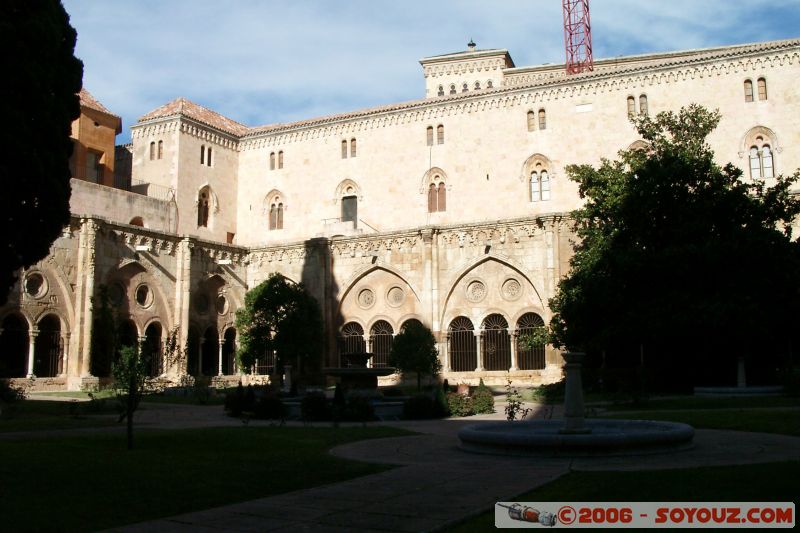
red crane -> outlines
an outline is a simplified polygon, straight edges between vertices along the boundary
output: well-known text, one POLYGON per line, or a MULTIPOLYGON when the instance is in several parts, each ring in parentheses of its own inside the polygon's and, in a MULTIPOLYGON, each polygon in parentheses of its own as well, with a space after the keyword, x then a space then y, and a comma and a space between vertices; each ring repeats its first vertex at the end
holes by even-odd
POLYGON ((593 64, 591 34, 589 11, 589 0, 563 0, 564 30, 566 57, 566 74, 577 74, 593 70, 593 64))

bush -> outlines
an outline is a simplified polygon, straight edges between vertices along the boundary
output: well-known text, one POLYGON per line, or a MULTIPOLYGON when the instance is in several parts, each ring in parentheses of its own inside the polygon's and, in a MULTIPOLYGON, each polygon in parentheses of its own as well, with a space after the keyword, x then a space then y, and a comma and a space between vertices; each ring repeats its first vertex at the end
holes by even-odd
POLYGON ((254 418, 270 420, 284 420, 287 413, 286 407, 279 397, 273 394, 267 394, 256 401, 253 410, 254 414, 254 418))
POLYGON ((0 380, 0 402, 11 403, 25 399, 25 392, 23 388, 11 386, 9 382, 4 380, 0 380))
POLYGON ((563 379, 554 383, 542 385, 532 390, 531 400, 539 403, 548 404, 553 404, 563 399, 565 390, 565 380, 563 379))
POLYGON ((467 396, 456 393, 451 393, 447 395, 447 400, 451 416, 460 417, 470 416, 475 414, 473 401, 472 397, 467 396))
POLYGON ((473 405, 475 414, 485 414, 494 413, 494 402, 493 395, 490 389, 484 385, 482 378, 477 389, 472 396, 473 405))
POLYGON ((244 412, 252 412, 255 410, 256 400, 254 391, 251 384, 245 389, 240 382, 236 389, 227 393, 225 397, 224 410, 231 416, 238 417, 244 412))
POLYGON ((330 420, 331 415, 331 411, 324 393, 320 392, 307 393, 301 402, 301 417, 305 422, 330 420))
POLYGON ((345 410, 345 420, 363 422, 375 420, 374 407, 367 397, 360 396, 352 396, 347 400, 347 404, 345 410))
POLYGON ((442 404, 438 403, 433 397, 427 394, 418 394, 406 400, 403 405, 403 419, 429 419, 440 418, 446 416, 447 412, 442 404))

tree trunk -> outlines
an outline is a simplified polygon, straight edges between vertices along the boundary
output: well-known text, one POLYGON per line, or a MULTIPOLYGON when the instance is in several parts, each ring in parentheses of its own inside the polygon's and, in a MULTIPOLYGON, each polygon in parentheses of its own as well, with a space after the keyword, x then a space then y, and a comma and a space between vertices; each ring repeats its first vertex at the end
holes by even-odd
POLYGON ((422 391, 421 390, 421 372, 417 372, 417 378, 418 392, 422 391))

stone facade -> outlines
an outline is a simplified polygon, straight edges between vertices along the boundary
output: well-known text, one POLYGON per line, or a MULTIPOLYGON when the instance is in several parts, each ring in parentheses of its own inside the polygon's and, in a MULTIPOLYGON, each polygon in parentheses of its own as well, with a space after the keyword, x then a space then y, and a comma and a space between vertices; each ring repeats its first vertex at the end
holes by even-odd
MULTIPOLYGON (((576 186, 565 175, 566 164, 595 164, 640 141, 627 115, 674 110, 694 102, 721 111, 723 119, 709 141, 720 163, 731 162, 745 170, 745 179, 791 173, 800 166, 800 96, 795 81, 800 73, 800 40, 790 40, 712 49, 601 60, 592 73, 566 77, 562 66, 516 67, 506 50, 470 50, 421 60, 427 88, 425 99, 297 122, 250 128, 181 98, 144 115, 132 128, 132 144, 116 151, 132 173, 120 188, 74 182, 73 221, 45 260, 26 271, 6 307, 1 310, 7 374, 49 376, 72 388, 92 383, 89 343, 92 315, 90 299, 102 284, 110 288, 134 335, 160 339, 175 327, 191 354, 182 368, 160 366, 152 372, 174 378, 184 373, 236 374, 232 355, 235 345, 234 312, 243 304, 244 294, 274 271, 306 286, 322 305, 326 326, 325 364, 337 366, 340 353, 363 348, 376 353, 375 364, 383 364, 392 339, 407 320, 419 320, 435 332, 445 373, 450 382, 468 381, 541 383, 561 377, 561 358, 553 349, 527 350, 515 340, 551 317, 547 303, 568 267, 572 236, 566 214, 580 204, 576 186), (62 340, 38 349, 37 329, 47 315, 46 334, 62 340)), ((257 369, 268 371, 267 359, 257 369)))

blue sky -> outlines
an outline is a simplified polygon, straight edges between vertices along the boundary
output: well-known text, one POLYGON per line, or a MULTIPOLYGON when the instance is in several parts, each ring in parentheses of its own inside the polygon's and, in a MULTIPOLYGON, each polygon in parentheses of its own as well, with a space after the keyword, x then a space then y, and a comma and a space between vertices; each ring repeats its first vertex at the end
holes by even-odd
MULTIPOLYGON (((138 117, 180 95, 250 126, 291 121, 424 97, 424 83, 419 58, 464 50, 471 37, 480 48, 507 48, 517 66, 564 62, 561 0, 456 1, 382 0, 315 1, 231 0, 62 0, 78 33, 76 55, 84 61, 84 85, 109 109, 123 118, 123 132, 117 142, 129 140, 129 128, 138 117)), ((595 58, 800 37, 800 0, 591 0, 591 18, 595 58)))

